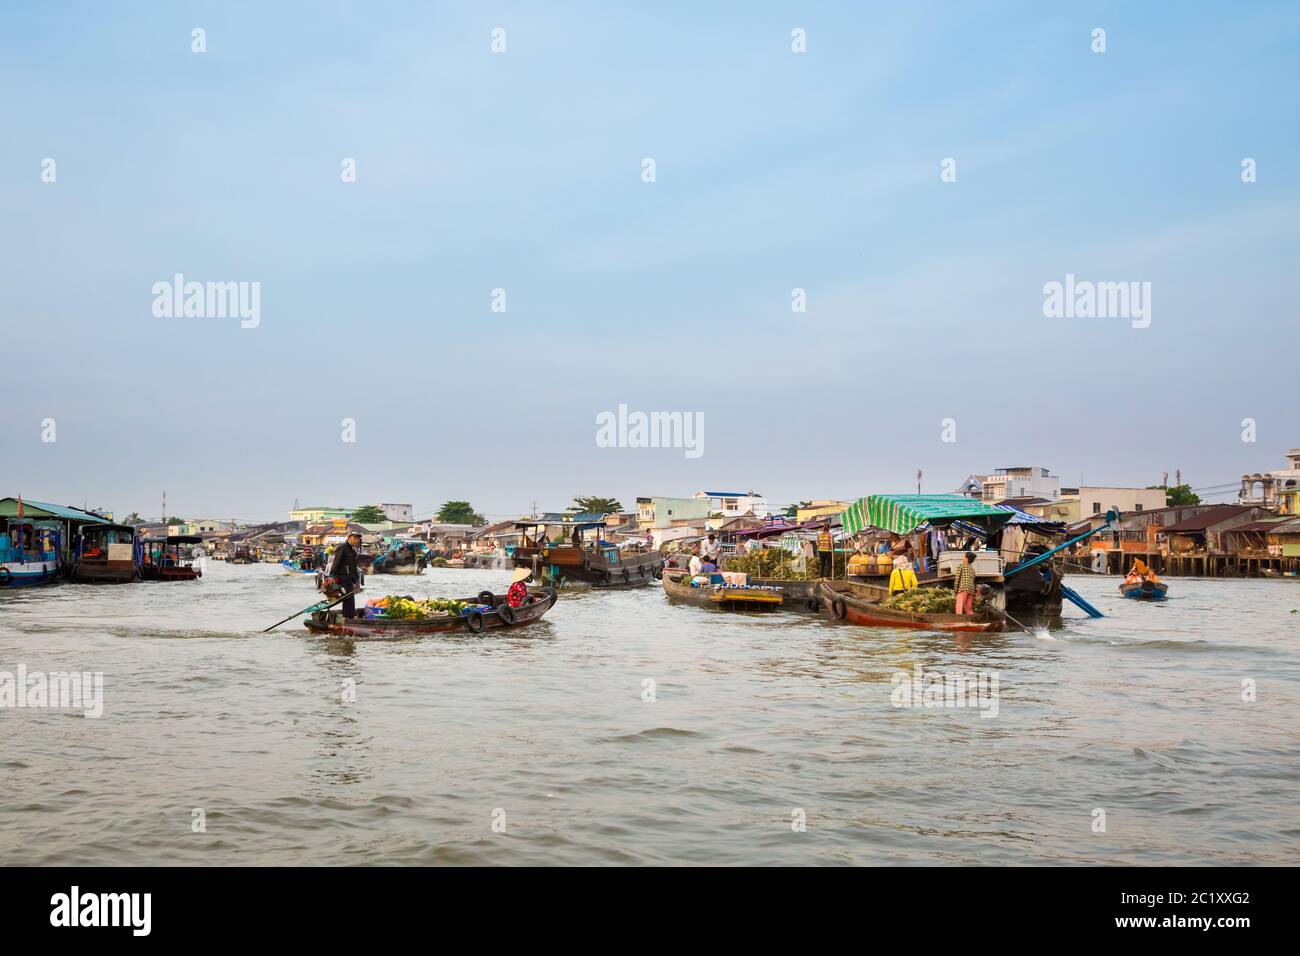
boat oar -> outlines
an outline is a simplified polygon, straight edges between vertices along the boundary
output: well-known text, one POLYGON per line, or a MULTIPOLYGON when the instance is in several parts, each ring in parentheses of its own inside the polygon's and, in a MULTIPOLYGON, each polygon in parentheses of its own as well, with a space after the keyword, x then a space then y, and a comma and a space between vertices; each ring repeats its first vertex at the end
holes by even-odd
POLYGON ((989 609, 1015 624, 1027 632, 1031 631, 1031 628, 1010 615, 1004 610, 990 606, 989 609))
POLYGON ((363 589, 359 588, 331 602, 319 602, 292 615, 276 623, 265 629, 262 633, 266 633, 283 624, 297 617, 310 612, 326 610, 340 603, 348 597, 352 596, 360 592, 363 589))

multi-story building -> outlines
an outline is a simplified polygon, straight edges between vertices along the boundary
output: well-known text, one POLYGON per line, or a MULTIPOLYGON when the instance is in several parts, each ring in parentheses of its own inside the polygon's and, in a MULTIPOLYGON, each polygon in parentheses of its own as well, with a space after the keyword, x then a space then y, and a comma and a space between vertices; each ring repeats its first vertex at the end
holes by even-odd
POLYGON ((696 493, 695 499, 706 500, 710 502, 711 511, 719 513, 725 518, 731 518, 749 514, 759 517, 764 517, 772 513, 772 509, 762 495, 751 490, 747 492, 734 492, 704 491, 696 493))
POLYGON ((827 499, 809 501, 807 506, 797 507, 795 521, 801 524, 812 521, 818 518, 837 516, 850 506, 851 502, 827 499))
POLYGON ((1243 474, 1241 490, 1238 496, 1238 504, 1267 507, 1290 514, 1300 513, 1295 510, 1300 504, 1300 448, 1293 448, 1287 454, 1289 467, 1262 473, 1243 474))
POLYGON ((998 467, 993 474, 970 475, 958 489, 958 493, 971 495, 987 502, 992 502, 1010 499, 1042 498, 1050 500, 1062 497, 1059 477, 1051 475, 1048 469, 1035 466, 998 467))
POLYGON ((378 506, 384 513, 387 519, 392 522, 411 522, 414 520, 413 513, 413 506, 410 504, 398 503, 383 503, 378 506))
POLYGON ((1160 509, 1166 507, 1167 497, 1164 489, 1128 488, 1120 487, 1082 486, 1078 488, 1062 488, 1058 499, 1043 504, 1025 505, 1023 510, 1056 521, 1062 521, 1072 524, 1095 515, 1104 515, 1108 510, 1115 509, 1122 513, 1160 509))
POLYGON ((308 526, 338 520, 345 520, 350 519, 355 509, 338 506, 332 507, 313 506, 312 507, 297 508, 289 512, 289 520, 305 522, 308 526))

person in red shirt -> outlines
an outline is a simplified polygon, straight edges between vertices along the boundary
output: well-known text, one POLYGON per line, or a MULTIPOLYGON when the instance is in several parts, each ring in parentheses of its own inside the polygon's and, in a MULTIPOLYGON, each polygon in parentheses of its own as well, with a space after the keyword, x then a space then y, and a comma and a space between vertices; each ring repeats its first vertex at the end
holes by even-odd
POLYGON ((522 606, 528 598, 528 594, 525 582, 532 572, 527 568, 517 568, 512 578, 512 583, 507 593, 507 602, 510 607, 515 608, 522 606))

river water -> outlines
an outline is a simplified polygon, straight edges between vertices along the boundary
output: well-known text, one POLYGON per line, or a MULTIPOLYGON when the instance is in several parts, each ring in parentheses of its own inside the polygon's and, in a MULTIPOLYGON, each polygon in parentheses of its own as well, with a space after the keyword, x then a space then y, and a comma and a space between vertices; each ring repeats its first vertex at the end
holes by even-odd
MULTIPOLYGON (((1092 621, 1067 606, 1068 627, 1052 633, 954 636, 836 625, 804 613, 739 616, 669 604, 658 587, 626 592, 565 592, 541 624, 508 632, 357 643, 309 637, 297 620, 266 636, 258 630, 317 599, 310 576, 287 576, 278 566, 209 563, 200 582, 51 588, 0 593, 0 672, 103 671, 103 716, 72 709, 0 708, 0 864, 1230 864, 1297 864, 1300 853, 1300 582, 1170 579, 1170 600, 1162 605, 1120 601, 1115 578, 1074 576, 1069 582, 1108 615, 1092 621), (997 708, 900 706, 891 674, 997 674, 997 708), (1254 681, 1255 700, 1243 701, 1243 681, 1254 681)), ((371 576, 368 595, 464 596, 508 583, 506 572, 434 569, 419 578, 371 576)))

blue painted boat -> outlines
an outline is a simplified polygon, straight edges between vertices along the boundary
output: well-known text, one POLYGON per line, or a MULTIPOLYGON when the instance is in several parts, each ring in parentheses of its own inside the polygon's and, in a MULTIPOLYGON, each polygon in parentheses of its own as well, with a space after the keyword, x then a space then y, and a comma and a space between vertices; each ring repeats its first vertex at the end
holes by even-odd
POLYGON ((1147 580, 1135 583, 1121 582, 1120 587, 1121 595, 1125 598, 1140 600, 1148 600, 1161 601, 1165 600, 1168 587, 1163 582, 1147 580))
POLYGON ((62 530, 58 522, 12 517, 0 519, 0 588, 12 588, 38 586, 53 583, 61 576, 60 546, 62 530))

